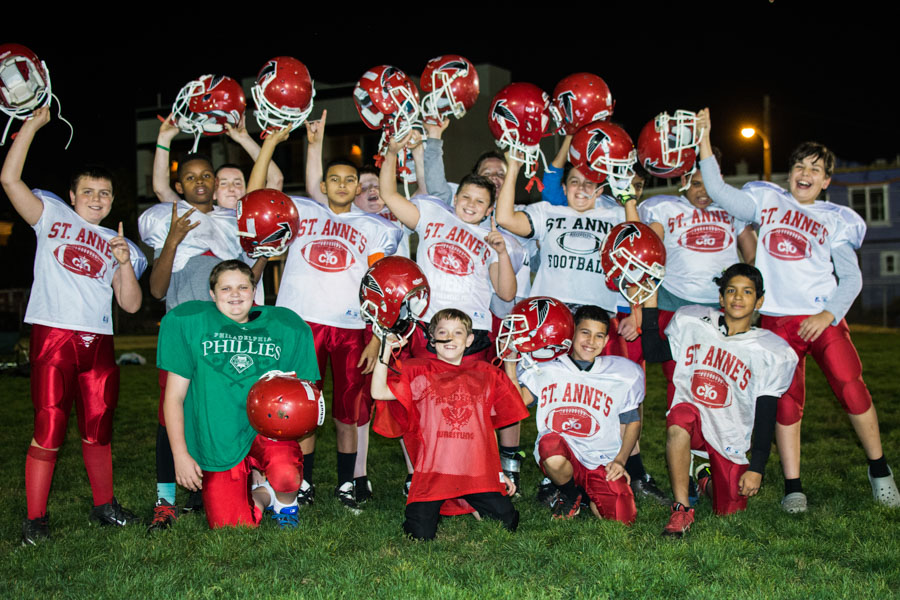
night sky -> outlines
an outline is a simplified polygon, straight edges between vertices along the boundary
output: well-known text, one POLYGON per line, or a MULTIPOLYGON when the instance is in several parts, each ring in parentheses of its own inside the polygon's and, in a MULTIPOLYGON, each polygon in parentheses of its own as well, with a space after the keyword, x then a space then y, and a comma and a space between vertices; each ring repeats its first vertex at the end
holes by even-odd
MULTIPOLYGON (((119 198, 133 186, 135 110, 155 105, 158 93, 170 105, 183 83, 209 72, 238 78, 253 77, 268 58, 290 54, 304 62, 317 82, 354 82, 368 67, 390 63, 418 77, 429 58, 446 53, 460 53, 476 64, 486 62, 511 70, 513 81, 531 81, 550 93, 561 77, 585 70, 604 77, 616 102, 614 118, 636 139, 642 125, 663 110, 712 108, 714 144, 723 150, 726 173, 741 159, 749 162, 751 172, 761 172, 761 143, 743 140, 737 132, 743 122, 761 122, 762 95, 771 95, 773 170, 785 170, 789 151, 802 140, 815 139, 833 147, 841 162, 868 163, 881 157, 892 161, 899 153, 900 113, 894 93, 898 45, 884 13, 825 15, 821 5, 755 0, 709 4, 727 9, 715 25, 701 24, 692 14, 707 5, 666 3, 661 13, 645 2, 622 14, 589 14, 577 9, 564 16, 546 10, 507 19, 499 7, 482 16, 429 18, 410 26, 372 27, 338 19, 338 15, 277 16, 271 7, 259 14, 227 15, 259 31, 267 21, 278 22, 283 32, 228 37, 212 6, 196 7, 189 22, 151 33, 106 23, 103 17, 68 20, 72 35, 51 36, 5 27, 0 41, 26 44, 46 62, 65 117, 75 125, 75 138, 68 152, 63 149, 69 130, 56 120, 38 134, 23 177, 29 185, 63 192, 69 170, 85 162, 104 163, 125 179, 119 198)), ((378 20, 386 21, 391 5, 372 4, 378 20)), ((0 217, 12 218, 9 202, 0 192, 0 217)), ((159 15, 146 14, 147 27, 156 29, 159 15)), ((174 11, 178 6, 165 4, 152 9, 174 11)))

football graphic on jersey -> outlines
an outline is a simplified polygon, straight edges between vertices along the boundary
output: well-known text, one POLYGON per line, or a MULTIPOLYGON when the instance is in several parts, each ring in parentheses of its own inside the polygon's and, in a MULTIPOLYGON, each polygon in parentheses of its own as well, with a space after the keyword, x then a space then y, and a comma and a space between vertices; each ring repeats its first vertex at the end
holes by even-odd
POLYGON ((728 386, 724 378, 718 373, 708 370, 700 370, 694 372, 691 381, 691 391, 694 401, 705 406, 712 408, 725 408, 731 404, 728 392, 729 392, 728 386))
POLYGON ((449 274, 463 276, 471 274, 474 270, 474 263, 468 254, 456 245, 445 242, 439 242, 429 247, 427 254, 429 259, 434 266, 440 270, 449 274))
POLYGON ((702 225, 691 228, 682 233, 678 240, 678 245, 690 250, 700 252, 715 252, 723 250, 731 244, 733 240, 732 234, 728 231, 722 228, 712 225, 702 225))
POLYGON ((763 236, 763 244, 768 253, 773 256, 782 260, 801 260, 811 256, 811 248, 809 243, 805 237, 796 231, 786 228, 777 228, 769 231, 763 236))
POLYGON ((558 236, 556 241, 561 248, 567 252, 578 255, 587 255, 599 253, 602 242, 595 234, 585 231, 568 231, 558 236))
POLYGON ((102 278, 106 272, 107 264, 99 254, 93 250, 85 246, 70 244, 58 246, 53 253, 55 257, 62 266, 73 273, 93 278, 102 278))
POLYGON ((351 251, 341 242, 337 240, 315 240, 302 247, 301 254, 306 262, 318 270, 325 272, 338 272, 348 269, 355 263, 355 259, 351 251))
POLYGON ((573 407, 562 407, 551 410, 546 419, 546 424, 549 429, 554 432, 579 437, 589 437, 595 434, 599 430, 600 425, 592 415, 586 410, 580 407, 573 407))

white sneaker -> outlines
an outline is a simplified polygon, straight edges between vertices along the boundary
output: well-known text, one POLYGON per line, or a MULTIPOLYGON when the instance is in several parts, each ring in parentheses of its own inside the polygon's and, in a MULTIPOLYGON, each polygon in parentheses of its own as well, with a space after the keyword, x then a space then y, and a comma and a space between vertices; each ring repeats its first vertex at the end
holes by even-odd
POLYGON ((894 479, 893 474, 889 467, 889 475, 877 478, 873 478, 870 472, 868 474, 869 481, 872 488, 873 496, 876 502, 885 506, 893 508, 900 508, 900 493, 894 479))
POLYGON ((794 514, 806 512, 807 508, 807 496, 802 492, 794 492, 784 496, 781 502, 782 510, 790 514, 794 514))

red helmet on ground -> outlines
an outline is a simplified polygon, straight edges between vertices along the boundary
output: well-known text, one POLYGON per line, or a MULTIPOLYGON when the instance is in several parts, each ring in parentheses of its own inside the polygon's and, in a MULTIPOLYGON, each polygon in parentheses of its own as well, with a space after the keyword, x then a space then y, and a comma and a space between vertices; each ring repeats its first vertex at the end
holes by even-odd
POLYGON ((634 175, 633 166, 636 161, 636 153, 630 136, 619 126, 605 121, 594 121, 580 128, 574 136, 568 154, 569 161, 588 179, 598 184, 603 183, 608 179, 614 179, 618 188, 627 188, 634 175))
POLYGON ((478 75, 472 63, 460 55, 450 54, 433 58, 427 63, 420 80, 423 96, 421 104, 423 117, 431 122, 438 123, 445 117, 451 114, 457 118, 462 118, 474 104, 479 94, 480 88, 478 75))
POLYGON ((582 126, 588 123, 599 120, 607 121, 612 115, 615 103, 608 87, 602 78, 590 73, 576 73, 565 78, 558 83, 554 90, 549 111, 554 120, 557 132, 563 135, 573 134, 582 126))
POLYGON ((381 65, 370 69, 363 74, 354 88, 353 97, 358 111, 364 123, 371 129, 390 129, 391 134, 402 138, 409 133, 412 126, 419 118, 419 93, 414 83, 401 69, 388 65, 381 65))
POLYGON ((516 304, 509 315, 502 320, 496 340, 497 356, 503 360, 512 361, 525 360, 529 366, 534 362, 546 362, 569 352, 572 342, 575 325, 571 311, 562 301, 549 297, 542 296, 527 298, 516 304), (519 358, 509 358, 514 351, 519 353, 519 358))
POLYGON ((699 144, 702 138, 702 130, 697 128, 696 113, 677 109, 673 117, 664 112, 658 115, 644 126, 638 140, 638 157, 643 167, 653 176, 666 179, 678 177, 694 172, 699 144))
POLYGON ((299 439, 323 424, 325 415, 325 404, 321 393, 314 383, 297 379, 296 374, 279 371, 270 371, 261 377, 250 389, 247 399, 247 411, 250 424, 259 434, 272 439, 286 441, 299 439))
POLYGON ((235 126, 240 122, 246 108, 246 99, 243 90, 238 82, 228 76, 203 75, 198 79, 187 83, 180 91, 172 108, 178 127, 185 132, 197 136, 201 134, 210 136, 225 133, 225 123, 235 126))
POLYGON ((612 227, 601 247, 601 265, 605 273, 607 286, 613 290, 619 290, 630 301, 636 304, 641 302, 658 289, 665 275, 666 250, 662 241, 650 227, 638 222, 625 222, 612 227), (637 286, 637 290, 629 291, 630 286, 637 286))
POLYGON ((276 256, 284 253, 295 239, 299 230, 299 214, 292 199, 278 190, 270 189, 261 189, 249 193, 239 200, 237 207, 238 230, 241 246, 251 258, 276 256))
POLYGON ((312 111, 315 91, 308 69, 301 61, 291 57, 281 56, 270 60, 261 68, 251 92, 257 107, 255 114, 258 125, 263 130, 262 137, 273 131, 280 130, 288 126, 292 131, 304 122, 312 111))
POLYGON ((493 99, 489 114, 489 128, 499 147, 510 152, 510 157, 524 163, 526 168, 525 175, 532 178, 535 174, 538 158, 544 158, 539 146, 540 139, 549 134, 548 129, 550 119, 548 95, 535 85, 528 83, 512 83, 501 89, 493 99))
POLYGON ((382 337, 389 333, 405 339, 415 330, 415 322, 423 318, 428 308, 430 296, 430 287, 424 274, 414 261, 400 256, 388 256, 377 261, 368 270, 362 280, 359 292, 362 318, 371 323, 376 336, 382 337))

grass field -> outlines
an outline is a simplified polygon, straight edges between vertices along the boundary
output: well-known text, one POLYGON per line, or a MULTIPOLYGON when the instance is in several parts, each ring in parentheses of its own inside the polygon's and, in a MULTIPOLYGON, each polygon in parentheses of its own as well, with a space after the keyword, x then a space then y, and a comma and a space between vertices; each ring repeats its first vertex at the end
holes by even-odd
MULTIPOLYGON (((403 462, 398 443, 373 434, 369 465, 376 495, 359 517, 348 515, 329 495, 335 483, 334 427, 324 427, 317 452, 318 503, 303 510, 299 530, 283 532, 267 521, 259 530, 208 530, 203 516, 187 515, 166 533, 148 539, 143 527, 101 529, 87 522, 91 501, 74 416, 57 467, 49 504, 53 541, 37 547, 20 548, 20 526, 25 513, 24 455, 33 429, 27 379, 1 376, 0 439, 6 451, 0 457, 0 598, 318 598, 322 597, 445 598, 886 598, 900 593, 900 512, 873 504, 861 448, 817 367, 810 361, 803 452, 803 477, 811 509, 804 515, 785 515, 778 508, 783 489, 778 454, 773 451, 760 496, 751 499, 747 512, 722 518, 714 517, 707 502, 700 501, 693 531, 681 542, 660 537, 668 509, 639 500, 637 523, 631 528, 585 516, 568 522, 553 522, 533 498, 539 472, 532 462, 523 474, 525 496, 517 503, 523 517, 517 534, 465 517, 443 520, 435 543, 413 543, 401 537, 403 462)), ((125 505, 148 519, 155 496, 154 454, 157 396, 154 351, 132 337, 126 345, 143 353, 152 365, 124 367, 113 449, 117 497, 125 505)), ((900 470, 900 334, 859 332, 853 335, 863 360, 867 382, 878 407, 885 452, 900 470)), ((651 366, 642 447, 647 468, 667 490, 664 456, 664 389, 658 368, 651 366)), ((536 432, 532 420, 523 427, 523 447, 530 452, 536 432)))

